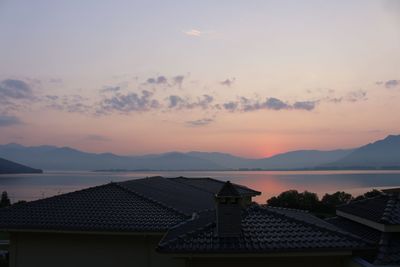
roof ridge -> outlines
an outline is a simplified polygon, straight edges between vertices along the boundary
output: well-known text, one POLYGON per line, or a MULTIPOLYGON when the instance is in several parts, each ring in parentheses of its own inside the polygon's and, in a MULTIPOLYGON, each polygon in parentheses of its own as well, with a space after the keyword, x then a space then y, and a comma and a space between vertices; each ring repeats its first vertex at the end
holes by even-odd
POLYGON ((393 215, 393 211, 396 207, 396 205, 399 200, 397 196, 398 195, 388 195, 389 199, 387 201, 380 220, 382 222, 390 223, 392 215, 393 215))
POLYGON ((119 183, 112 183, 114 184, 118 187, 130 193, 140 197, 141 198, 149 201, 153 203, 176 213, 182 216, 186 217, 188 216, 184 213, 170 206, 164 204, 152 198, 139 193, 136 191, 121 184, 121 182, 117 182, 119 183))
POLYGON ((337 206, 338 208, 341 207, 349 205, 356 203, 360 203, 375 199, 379 198, 385 196, 383 197, 388 197, 388 195, 386 194, 382 194, 380 195, 371 197, 358 200, 354 200, 349 202, 349 203, 342 204, 337 206))
MULTIPOLYGON (((246 186, 239 184, 231 182, 232 184, 233 185, 239 187, 239 188, 249 190, 257 193, 261 193, 261 192, 254 190, 246 186)), ((223 184, 223 183, 227 182, 225 180, 225 182, 220 180, 209 177, 205 177, 202 179, 207 179, 218 182, 223 184)))
MULTIPOLYGON (((203 188, 198 187, 194 185, 181 182, 173 180, 176 179, 174 178, 166 178, 168 181, 182 185, 184 185, 195 189, 198 190, 214 195, 215 194, 203 188)), ((176 177, 176 178, 185 179, 205 179, 203 178, 191 178, 180 176, 181 177, 176 177)))
MULTIPOLYGON (((190 177, 178 176, 180 177, 168 178, 167 179, 173 180, 178 183, 184 184, 173 179, 177 179, 176 178, 189 180, 190 179, 195 179, 199 180, 201 179, 205 179, 220 183, 221 184, 223 184, 227 181, 224 181, 209 177, 190 177)), ((238 187, 243 190, 248 190, 258 194, 258 195, 262 193, 260 192, 243 185, 231 182, 232 184, 233 185, 238 187)), ((211 192, 210 191, 203 189, 194 185, 189 185, 191 186, 197 189, 199 189, 203 190, 207 192, 211 192)), ((190 184, 186 184, 188 185, 190 184)))
MULTIPOLYGON (((314 227, 332 233, 342 236, 348 237, 353 239, 357 239, 355 240, 363 242, 370 244, 374 243, 369 241, 368 242, 357 236, 347 232, 340 229, 337 231, 324 227, 320 225, 309 222, 299 219, 271 210, 267 210, 266 208, 258 207, 262 210, 269 212, 271 212, 279 216, 287 218, 290 220, 301 223, 301 224, 314 227)), ((315 216, 309 213, 307 214, 310 214, 311 216, 315 216)), ((318 217, 315 218, 319 219, 318 217)), ((320 220, 324 221, 321 219, 320 219, 320 220)))
POLYGON ((264 208, 274 209, 281 210, 296 211, 296 212, 309 214, 311 213, 307 210, 291 208, 283 207, 279 207, 269 206, 266 204, 261 204, 260 206, 264 208))
POLYGON ((108 183, 99 185, 86 188, 84 188, 69 192, 51 196, 49 197, 42 198, 18 204, 18 206, 11 205, 11 206, 6 207, 2 208, 3 210, 18 207, 30 205, 37 203, 40 203, 44 201, 48 201, 48 200, 67 196, 72 194, 86 191, 98 188, 109 186, 115 183, 116 182, 110 182, 108 183))
MULTIPOLYGON (((190 235, 194 235, 199 233, 200 232, 205 230, 206 229, 215 225, 215 222, 208 222, 202 226, 195 229, 191 231, 184 232, 184 233, 168 240, 166 240, 164 239, 168 236, 167 235, 166 233, 163 238, 160 241, 158 245, 158 247, 161 247, 173 242, 174 242, 180 238, 182 238, 186 237, 190 235)), ((168 231, 171 229, 175 229, 184 225, 191 221, 197 220, 199 219, 194 219, 190 218, 190 219, 184 221, 171 227, 168 231)))

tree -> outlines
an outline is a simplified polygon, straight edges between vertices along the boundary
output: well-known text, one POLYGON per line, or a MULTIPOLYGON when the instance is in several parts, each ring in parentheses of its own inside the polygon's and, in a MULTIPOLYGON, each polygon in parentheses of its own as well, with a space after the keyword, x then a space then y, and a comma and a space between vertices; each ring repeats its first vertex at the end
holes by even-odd
POLYGON ((279 195, 268 200, 267 199, 267 204, 271 206, 279 207, 294 208, 299 208, 299 198, 300 200, 299 194, 297 190, 289 190, 283 192, 279 195))
POLYGON ((346 204, 350 202, 353 198, 351 194, 341 191, 339 191, 333 194, 325 194, 321 200, 321 204, 322 204, 326 212, 334 212, 336 208, 336 206, 346 204))
POLYGON ((8 193, 5 191, 3 191, 1 195, 0 204, 0 208, 10 206, 11 204, 11 202, 8 196, 8 193))
POLYGON ((281 207, 297 209, 309 210, 313 211, 316 210, 319 205, 319 200, 317 194, 311 192, 305 191, 300 193, 296 190, 290 190, 283 192, 276 197, 273 197, 267 200, 267 205, 275 207, 281 207))
POLYGON ((319 204, 319 200, 317 194, 312 192, 304 191, 304 192, 300 194, 300 208, 306 210, 314 211, 318 208, 319 204))
POLYGON ((382 195, 382 192, 376 189, 374 189, 372 190, 367 192, 362 195, 356 197, 353 201, 363 200, 363 199, 375 197, 382 195))

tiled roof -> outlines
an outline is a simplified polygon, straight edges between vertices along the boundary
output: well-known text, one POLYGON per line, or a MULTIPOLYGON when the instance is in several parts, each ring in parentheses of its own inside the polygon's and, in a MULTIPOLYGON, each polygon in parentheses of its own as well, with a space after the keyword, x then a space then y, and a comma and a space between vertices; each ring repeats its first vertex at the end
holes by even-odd
MULTIPOLYGON (((326 220, 326 221, 358 236, 365 240, 373 242, 377 249, 377 252, 372 261, 375 265, 400 266, 400 233, 396 232, 382 232, 362 224, 339 216, 337 217, 326 220)), ((338 207, 337 210, 343 212, 376 222, 388 225, 400 225, 400 204, 399 191, 398 187, 393 189, 383 190, 385 194, 375 197, 349 203, 338 207)))
POLYGON ((171 179, 167 179, 162 177, 151 177, 147 178, 127 181, 118 183, 123 187, 144 197, 152 200, 186 215, 191 216, 193 212, 197 212, 203 210, 215 208, 214 194, 194 187, 189 185, 177 182, 171 179))
MULTIPOLYGON (((195 212, 215 208, 215 194, 203 188, 161 177, 152 177, 104 185, 27 203, 0 210, 0 229, 30 229, 92 231, 165 231, 170 227, 188 218, 195 212)), ((216 180, 208 179, 203 184, 211 183, 213 187, 216 180)), ((223 183, 218 181, 220 188, 223 183)), ((191 180, 183 177, 181 179, 191 180)), ((251 191, 251 189, 242 189, 251 191)))
MULTIPOLYGON (((175 178, 167 178, 176 182, 187 184, 214 194, 218 193, 219 191, 222 187, 225 182, 223 181, 210 178, 194 178, 179 177, 175 178)), ((240 185, 232 183, 238 192, 242 195, 256 196, 261 194, 261 192, 251 189, 242 185, 240 185)))
POLYGON ((317 219, 303 219, 311 214, 304 213, 298 218, 267 208, 254 205, 243 212, 242 221, 242 232, 240 236, 236 237, 217 237, 215 229, 215 211, 210 211, 199 214, 198 218, 192 219, 171 228, 163 239, 159 245, 158 250, 162 252, 179 253, 266 253, 298 251, 356 250, 369 248, 368 244, 360 239, 340 231, 335 231, 323 223, 319 225, 315 223, 317 219))
POLYGON ((379 245, 379 251, 376 258, 374 262, 375 265, 377 265, 400 266, 400 234, 398 233, 383 233, 379 245))
POLYGON ((381 237, 381 232, 373 228, 364 225, 342 217, 333 217, 325 220, 327 222, 333 225, 357 236, 365 240, 367 240, 376 244, 378 244, 379 241, 381 237))
POLYGON ((286 216, 303 222, 321 227, 334 231, 343 231, 342 229, 323 220, 309 213, 308 211, 288 208, 277 207, 273 207, 264 205, 261 206, 269 210, 286 216))
POLYGON ((377 265, 400 266, 400 233, 384 233, 369 227, 353 221, 340 217, 336 217, 325 220, 328 222, 337 226, 350 233, 354 234, 367 241, 372 242, 376 248, 376 252, 371 257, 370 261, 377 265))
POLYGON ((377 197, 365 199, 359 201, 355 201, 345 205, 337 207, 337 210, 360 217, 376 222, 391 225, 400 224, 400 200, 398 195, 386 194, 377 197))
POLYGON ((173 225, 181 221, 185 218, 182 214, 140 196, 131 191, 127 190, 116 183, 111 183, 104 185, 90 188, 49 198, 12 206, 8 208, 0 209, 0 229, 14 229, 80 231, 89 231, 148 232, 155 232, 164 231, 173 225))

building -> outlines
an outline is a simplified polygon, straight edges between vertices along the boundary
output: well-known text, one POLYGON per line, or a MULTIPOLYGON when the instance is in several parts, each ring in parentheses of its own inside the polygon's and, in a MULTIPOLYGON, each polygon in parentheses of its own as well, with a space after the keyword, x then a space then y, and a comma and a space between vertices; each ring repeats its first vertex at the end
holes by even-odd
MULTIPOLYGON (((174 258, 169 255, 162 255, 155 250, 159 242, 168 229, 177 224, 190 218, 197 212, 209 209, 214 209, 215 204, 214 199, 215 195, 223 185, 222 181, 206 178, 189 179, 181 177, 169 179, 160 177, 153 177, 117 183, 112 183, 5 208, 0 211, 0 230, 10 232, 10 267, 35 266, 146 266, 184 266, 183 260, 174 258)), ((240 185, 234 185, 244 200, 250 203, 252 197, 261 193, 240 185)))
POLYGON ((356 260, 360 266, 370 267, 375 266, 400 266, 400 188, 383 190, 383 194, 379 196, 349 203, 345 205, 337 207, 337 217, 328 219, 327 221, 343 230, 354 234, 366 241, 373 244, 376 248, 375 252, 372 256, 356 258, 356 260))
POLYGON ((233 185, 227 182, 216 196, 216 211, 212 210, 201 212, 196 216, 171 228, 161 241, 158 247, 159 252, 172 255, 177 258, 185 259, 185 266, 242 266, 249 265, 272 266, 352 266, 352 258, 363 255, 370 255, 374 250, 370 243, 360 238, 342 230, 331 224, 325 222, 304 211, 254 205, 244 208, 240 206, 241 197, 233 185))
POLYGON ((332 223, 321 220, 304 211, 266 207, 252 203, 251 198, 261 193, 243 186, 206 178, 191 179, 182 177, 174 178, 151 177, 123 182, 108 184, 14 206, 0 210, 0 230, 10 232, 10 267, 37 266, 205 266, 241 266, 251 264, 274 266, 360 266, 358 259, 369 259, 376 255, 376 244, 372 241, 344 230, 332 223))

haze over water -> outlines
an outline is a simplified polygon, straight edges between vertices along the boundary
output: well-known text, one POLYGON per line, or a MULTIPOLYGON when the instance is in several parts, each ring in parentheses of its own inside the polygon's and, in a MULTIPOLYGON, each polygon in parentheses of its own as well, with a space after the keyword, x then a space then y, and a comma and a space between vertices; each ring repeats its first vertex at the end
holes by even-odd
POLYGON ((373 188, 400 187, 400 171, 225 171, 181 172, 128 172, 124 173, 102 172, 48 172, 39 174, 0 175, 0 191, 8 191, 12 201, 23 200, 29 201, 73 191, 93 186, 101 185, 107 183, 154 176, 160 175, 166 177, 176 177, 180 176, 189 177, 210 177, 222 180, 227 180, 247 186, 251 188, 262 192, 262 195, 255 198, 257 202, 261 203, 285 190, 294 189, 301 191, 305 190, 318 193, 320 197, 325 193, 331 193, 341 190, 351 193, 355 196, 363 193, 373 188))

